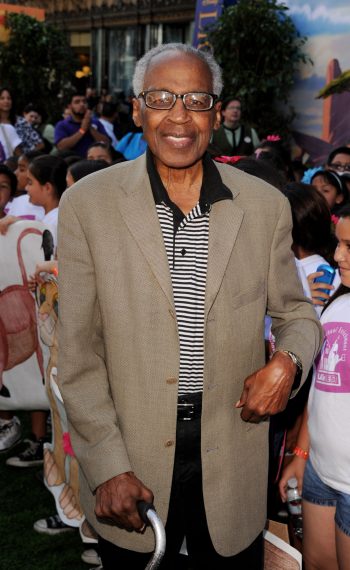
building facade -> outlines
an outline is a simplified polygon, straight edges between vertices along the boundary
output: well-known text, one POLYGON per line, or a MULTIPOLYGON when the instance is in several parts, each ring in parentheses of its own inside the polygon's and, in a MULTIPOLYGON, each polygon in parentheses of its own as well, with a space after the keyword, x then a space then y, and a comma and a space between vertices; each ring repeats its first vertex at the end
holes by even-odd
POLYGON ((66 31, 71 45, 78 57, 81 67, 88 66, 92 69, 91 83, 99 92, 103 87, 110 93, 117 95, 121 92, 128 94, 131 88, 131 80, 136 60, 150 48, 162 43, 177 42, 192 43, 196 0, 18 0, 11 0, 12 4, 28 5, 44 9, 47 21, 66 31))

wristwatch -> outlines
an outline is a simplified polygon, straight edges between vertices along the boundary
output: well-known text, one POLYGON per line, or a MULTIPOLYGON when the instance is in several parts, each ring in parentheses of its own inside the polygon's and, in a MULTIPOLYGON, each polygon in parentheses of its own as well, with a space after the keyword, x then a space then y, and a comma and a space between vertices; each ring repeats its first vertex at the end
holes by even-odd
POLYGON ((302 371, 302 363, 300 359, 296 354, 292 352, 287 350, 284 350, 280 352, 282 352, 286 353, 291 359, 298 369, 302 371))
POLYGON ((299 388, 301 380, 302 374, 303 369, 301 360, 300 359, 296 354, 290 351, 286 350, 279 351, 282 352, 288 355, 297 368, 297 370, 291 390, 291 392, 299 388))

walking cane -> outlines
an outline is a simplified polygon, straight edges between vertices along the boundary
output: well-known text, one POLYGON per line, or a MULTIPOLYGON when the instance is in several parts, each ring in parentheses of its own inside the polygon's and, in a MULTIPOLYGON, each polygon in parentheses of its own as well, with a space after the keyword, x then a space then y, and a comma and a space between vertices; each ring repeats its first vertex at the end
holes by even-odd
POLYGON ((166 546, 166 539, 165 530, 162 522, 156 512, 154 505, 151 503, 147 503, 141 500, 138 504, 138 510, 141 518, 145 524, 150 524, 155 536, 155 549, 152 558, 148 563, 145 570, 154 570, 158 567, 164 555, 166 546))

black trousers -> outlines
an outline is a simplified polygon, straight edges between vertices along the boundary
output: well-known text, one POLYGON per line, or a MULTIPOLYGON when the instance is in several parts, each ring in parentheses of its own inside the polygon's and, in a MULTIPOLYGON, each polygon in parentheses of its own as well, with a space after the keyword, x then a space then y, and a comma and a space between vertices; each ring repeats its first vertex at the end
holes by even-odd
MULTIPOLYGON (((200 418, 190 421, 178 421, 177 428, 176 452, 168 519, 166 525, 166 537, 167 541, 166 552, 162 562, 159 567, 162 570, 178 570, 182 569, 201 570, 205 569, 262 570, 263 566, 263 538, 261 533, 247 549, 232 557, 222 557, 215 550, 212 544, 207 525, 202 490, 201 453, 200 448, 200 418), (178 556, 185 535, 186 537, 188 556, 178 556)), ((144 570, 152 555, 134 552, 121 548, 99 537, 100 553, 104 570, 123 570, 129 568, 144 570)), ((218 485, 223 484, 218 480, 218 485)))

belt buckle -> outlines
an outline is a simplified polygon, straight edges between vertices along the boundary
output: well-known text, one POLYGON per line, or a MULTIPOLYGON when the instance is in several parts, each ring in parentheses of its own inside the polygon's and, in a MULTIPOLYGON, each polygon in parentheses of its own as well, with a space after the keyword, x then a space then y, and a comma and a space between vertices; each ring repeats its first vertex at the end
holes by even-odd
POLYGON ((181 413, 179 419, 183 421, 190 421, 193 419, 195 412, 193 403, 187 403, 183 402, 185 403, 179 403, 178 405, 178 409, 179 411, 184 413, 184 414, 181 418, 181 413), (188 415, 188 417, 185 416, 186 412, 188 415))

